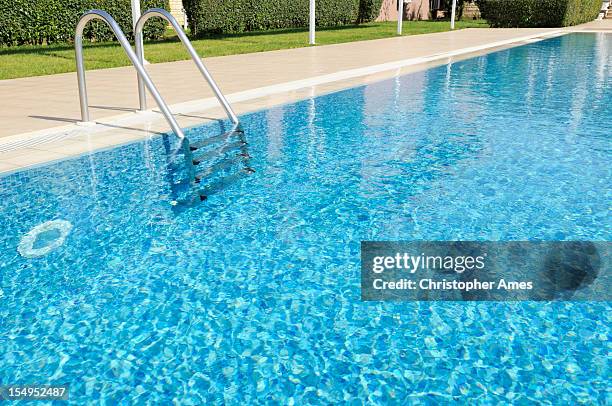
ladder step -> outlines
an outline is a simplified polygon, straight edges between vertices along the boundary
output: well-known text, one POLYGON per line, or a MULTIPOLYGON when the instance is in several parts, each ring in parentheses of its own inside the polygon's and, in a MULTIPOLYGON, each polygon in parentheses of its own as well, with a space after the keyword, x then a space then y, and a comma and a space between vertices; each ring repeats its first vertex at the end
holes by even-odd
POLYGON ((241 134, 244 132, 241 130, 230 130, 230 131, 211 137, 201 141, 190 144, 191 152, 201 148, 220 141, 227 139, 233 135, 241 134))
MULTIPOLYGON (((193 165, 197 165, 204 161, 214 158, 220 157, 230 151, 247 145, 247 143, 243 141, 237 141, 227 145, 205 152, 198 154, 193 157, 193 165)), ((246 159, 248 157, 242 156, 246 159)))
POLYGON ((201 200, 206 200, 207 197, 221 191, 237 181, 242 179, 250 175, 254 170, 248 171, 244 169, 232 174, 224 177, 208 185, 200 190, 199 193, 201 197, 201 200))
POLYGON ((195 182, 198 183, 203 179, 212 175, 214 175, 218 172, 227 169, 240 162, 243 158, 239 156, 227 158, 211 166, 200 172, 196 173, 195 178, 195 182))

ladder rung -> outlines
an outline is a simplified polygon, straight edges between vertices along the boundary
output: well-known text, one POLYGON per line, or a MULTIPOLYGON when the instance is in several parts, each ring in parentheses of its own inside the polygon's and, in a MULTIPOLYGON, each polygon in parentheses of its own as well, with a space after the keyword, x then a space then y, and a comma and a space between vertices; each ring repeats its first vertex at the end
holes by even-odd
POLYGON ((237 141, 219 148, 205 152, 193 157, 193 164, 197 165, 206 160, 213 158, 219 157, 230 151, 241 147, 246 146, 246 142, 242 141, 237 141))
POLYGON ((227 176, 220 179, 203 188, 199 192, 200 195, 205 201, 206 197, 221 191, 233 183, 247 176, 251 173, 244 170, 240 170, 240 171, 227 176))
POLYGON ((195 180, 198 184, 203 178, 213 175, 217 172, 228 168, 234 165, 244 158, 237 156, 235 157, 228 158, 217 163, 200 172, 195 174, 195 180))
POLYGON ((214 143, 228 138, 235 134, 242 133, 242 130, 233 130, 220 134, 192 144, 190 146, 191 152, 201 148, 214 143))

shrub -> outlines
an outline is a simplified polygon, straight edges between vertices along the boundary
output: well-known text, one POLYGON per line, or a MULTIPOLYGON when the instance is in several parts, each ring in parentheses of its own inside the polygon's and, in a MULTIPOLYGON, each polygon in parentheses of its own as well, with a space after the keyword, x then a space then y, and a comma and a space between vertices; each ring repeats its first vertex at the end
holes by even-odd
POLYGON ((493 27, 557 27, 573 25, 595 20, 601 6, 601 0, 476 0, 482 16, 493 27))
MULTIPOLYGON (((48 44, 73 41, 76 25, 81 15, 86 11, 92 9, 101 9, 110 13, 117 21, 128 38, 133 39, 131 7, 131 0, 0 0, 0 45, 48 44)), ((95 41, 104 41, 114 39, 112 32, 103 22, 93 21, 87 25, 83 37, 95 41)), ((144 32, 146 39, 156 39, 162 36, 166 25, 163 21, 156 19, 147 23, 144 32)), ((142 0, 143 10, 154 7, 168 7, 168 0, 142 0)))
POLYGON ((358 22, 366 22, 375 20, 378 16, 380 12, 383 0, 362 0, 360 1, 358 22))
MULTIPOLYGON (((250 31, 286 28, 304 27, 308 25, 309 13, 309 0, 184 0, 184 4, 192 34, 196 36, 217 33, 238 33, 250 31)), ((356 23, 371 20, 377 17, 382 0, 316 0, 316 26, 331 26, 356 23)))

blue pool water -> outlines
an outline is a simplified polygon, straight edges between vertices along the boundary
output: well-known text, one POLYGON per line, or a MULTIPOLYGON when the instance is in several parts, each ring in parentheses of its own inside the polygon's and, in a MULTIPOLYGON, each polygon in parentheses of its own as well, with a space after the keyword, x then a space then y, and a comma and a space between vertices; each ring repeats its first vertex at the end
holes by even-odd
MULTIPOLYGON (((250 160, 235 165, 248 165, 256 171, 190 208, 176 203, 173 166, 168 164, 168 136, 0 177, 0 383, 70 383, 72 402, 104 401, 109 404, 141 402, 196 404, 207 402, 300 404, 361 403, 483 403, 610 404, 610 302, 574 303, 365 303, 360 301, 359 244, 361 240, 611 240, 612 165, 610 124, 612 55, 612 34, 572 34, 244 116, 243 121, 250 160), (27 258, 17 251, 21 240, 33 227, 52 220, 70 222, 64 243, 44 256, 27 258)), ((203 139, 223 131, 223 123, 188 130, 191 139, 203 139)), ((33 240, 31 248, 42 248, 62 234, 56 228, 33 240)))

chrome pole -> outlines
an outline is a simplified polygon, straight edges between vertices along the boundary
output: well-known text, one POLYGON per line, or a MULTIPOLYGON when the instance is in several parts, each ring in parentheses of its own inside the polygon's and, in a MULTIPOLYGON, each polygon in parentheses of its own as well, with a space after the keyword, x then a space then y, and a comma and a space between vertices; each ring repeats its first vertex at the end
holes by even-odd
POLYGON ((457 0, 453 0, 452 2, 451 19, 451 29, 452 31, 455 27, 455 20, 456 12, 457 0))
POLYGON ((316 7, 315 0, 310 0, 309 3, 309 44, 311 45, 315 45, 315 41, 316 21, 316 7))
POLYGON ((129 42, 123 33, 116 21, 107 13, 101 10, 90 10, 83 15, 77 25, 75 39, 75 46, 77 61, 77 72, 79 87, 79 94, 83 121, 89 121, 89 116, 87 98, 87 92, 85 84, 85 76, 82 49, 82 36, 84 28, 88 22, 94 19, 99 19, 105 21, 112 30, 135 68, 149 91, 153 96, 160 109, 174 132, 179 138, 184 139, 184 134, 154 84, 136 55, 132 49, 129 42))
POLYGON ((90 120, 88 105, 88 101, 85 77, 83 58, 82 33, 82 28, 80 29, 77 27, 75 38, 75 45, 76 63, 78 84, 80 105, 81 116, 82 122, 89 122, 90 120))
MULTIPOLYGON (((215 81, 203 63, 179 24, 176 20, 170 13, 163 9, 157 8, 146 10, 138 21, 135 29, 137 41, 136 42, 136 51, 140 62, 144 61, 144 51, 143 47, 138 39, 142 37, 142 31, 147 20, 153 17, 159 17, 168 21, 176 32, 179 38, 188 51, 194 62, 212 89, 215 95, 230 119, 234 124, 238 124, 239 120, 215 81)), ((141 110, 146 104, 144 89, 139 75, 139 95, 141 98, 141 110)))
POLYGON ((402 35, 403 13, 404 15, 404 0, 399 0, 398 3, 398 11, 397 30, 397 35, 402 35))
MULTIPOLYGON (((136 23, 134 27, 135 39, 136 50, 136 54, 140 63, 144 66, 144 57, 142 31, 137 29, 139 23, 136 23)), ((138 74, 137 77, 138 84, 139 106, 139 111, 144 111, 147 109, 147 105, 145 87, 144 81, 142 75, 138 74)))

